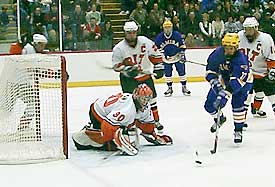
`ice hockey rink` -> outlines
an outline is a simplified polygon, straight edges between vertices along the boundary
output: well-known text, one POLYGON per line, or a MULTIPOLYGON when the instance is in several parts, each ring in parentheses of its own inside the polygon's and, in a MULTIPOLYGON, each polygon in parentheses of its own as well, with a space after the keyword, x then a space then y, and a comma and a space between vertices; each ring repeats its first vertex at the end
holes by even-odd
POLYGON ((86 88, 68 88, 68 115, 69 137, 69 159, 45 163, 22 165, 0 165, 1 187, 69 187, 86 186, 95 187, 99 186, 114 187, 159 187, 163 186, 178 187, 275 187, 275 118, 269 102, 265 100, 262 108, 267 112, 269 118, 261 119, 254 119, 249 112, 248 118, 249 128, 243 133, 243 144, 236 146, 233 142, 233 122, 230 101, 223 111, 227 117, 227 121, 220 130, 219 135, 218 149, 215 155, 210 154, 214 141, 214 135, 210 133, 209 129, 212 123, 212 119, 204 110, 203 106, 209 86, 207 82, 199 82, 197 83, 188 83, 188 87, 192 92, 192 96, 182 96, 180 84, 174 84, 174 95, 168 98, 163 96, 163 92, 167 89, 165 84, 157 84, 158 103, 161 121, 165 128, 164 134, 170 135, 174 139, 174 144, 170 146, 152 146, 140 137, 140 153, 136 156, 112 156, 104 160, 103 158, 111 154, 110 152, 103 152, 91 150, 85 151, 76 151, 70 138, 72 133, 81 129, 89 120, 88 112, 90 104, 98 97, 121 91, 119 86, 92 87, 86 88), (200 166, 195 163, 196 158, 203 162, 200 166), (199 159, 195 155, 196 149, 199 153, 199 159))

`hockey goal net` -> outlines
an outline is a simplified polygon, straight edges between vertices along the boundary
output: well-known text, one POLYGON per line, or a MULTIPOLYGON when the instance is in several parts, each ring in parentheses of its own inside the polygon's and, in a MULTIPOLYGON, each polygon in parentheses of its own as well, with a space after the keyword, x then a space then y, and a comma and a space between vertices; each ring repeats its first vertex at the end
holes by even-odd
POLYGON ((35 54, 31 55, 9 56, 5 58, 4 62, 0 64, 0 151, 0 164, 14 164, 31 163, 55 160, 68 158, 68 143, 66 101, 67 103, 66 68, 65 58, 57 55, 35 54))

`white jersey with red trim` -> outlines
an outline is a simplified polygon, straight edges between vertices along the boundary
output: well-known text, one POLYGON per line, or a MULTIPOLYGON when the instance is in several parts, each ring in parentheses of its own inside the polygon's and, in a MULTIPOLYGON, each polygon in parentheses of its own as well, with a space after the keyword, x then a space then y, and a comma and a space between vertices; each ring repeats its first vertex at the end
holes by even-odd
POLYGON ((155 121, 154 120, 149 104, 143 112, 137 111, 132 97, 132 94, 126 93, 118 93, 118 94, 100 98, 95 101, 94 105, 94 109, 97 114, 103 119, 107 121, 112 125, 127 126, 133 123, 135 119, 136 119, 143 123, 152 123, 155 121))
POLYGON ((28 43, 29 44, 26 44, 22 50, 22 53, 23 55, 28 54, 36 54, 36 50, 35 50, 34 46, 28 43))
POLYGON ((267 61, 275 61, 275 53, 274 42, 272 38, 269 34, 265 33, 259 31, 259 34, 257 38, 251 43, 248 41, 245 35, 244 30, 243 30, 238 33, 240 40, 239 48, 243 53, 247 55, 252 67, 252 71, 254 75, 259 75, 257 76, 263 77, 267 75, 268 71, 267 61))
POLYGON ((125 39, 121 41, 114 47, 113 52, 112 59, 113 67, 118 66, 122 63, 124 59, 128 58, 132 59, 131 60, 130 64, 133 65, 137 64, 141 67, 142 71, 142 74, 137 76, 136 78, 141 76, 145 74, 152 74, 153 72, 153 64, 155 63, 162 62, 162 54, 161 54, 156 46, 153 41, 144 36, 138 36, 137 39, 137 43, 135 47, 133 47, 129 46, 129 45, 125 39))

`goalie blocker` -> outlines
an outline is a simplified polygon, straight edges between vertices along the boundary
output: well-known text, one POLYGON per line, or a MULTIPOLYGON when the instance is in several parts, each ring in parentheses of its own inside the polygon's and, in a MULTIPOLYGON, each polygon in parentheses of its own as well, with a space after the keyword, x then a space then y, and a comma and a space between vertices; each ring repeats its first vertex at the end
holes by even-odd
POLYGON ((156 134, 154 130, 155 126, 153 117, 149 107, 149 102, 152 98, 152 90, 145 84, 141 84, 134 90, 133 94, 121 93, 107 97, 103 97, 98 99, 92 104, 89 112, 91 123, 90 125, 86 126, 79 132, 73 134, 72 138, 78 150, 94 149, 107 150, 121 150, 124 154, 132 156, 138 154, 139 150, 132 140, 128 133, 131 128, 139 128, 142 132, 141 134, 147 141, 156 145, 165 145, 172 144, 172 140, 170 136, 156 134))

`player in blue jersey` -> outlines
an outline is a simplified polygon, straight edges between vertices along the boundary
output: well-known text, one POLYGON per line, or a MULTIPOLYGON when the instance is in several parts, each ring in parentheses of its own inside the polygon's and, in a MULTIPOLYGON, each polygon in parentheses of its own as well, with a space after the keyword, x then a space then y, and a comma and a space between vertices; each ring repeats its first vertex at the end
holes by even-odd
POLYGON ((166 20, 163 24, 163 32, 162 32, 156 37, 155 42, 156 45, 162 53, 163 55, 164 66, 165 70, 165 74, 166 82, 168 86, 168 90, 163 94, 168 97, 172 95, 173 91, 172 86, 172 75, 173 65, 175 65, 177 71, 180 78, 180 81, 182 85, 182 91, 184 95, 190 95, 191 93, 186 87, 187 78, 186 77, 185 66, 184 62, 186 61, 185 54, 186 47, 185 42, 181 35, 178 31, 174 31, 172 22, 170 20, 166 20))
MULTIPOLYGON (((245 119, 245 112, 246 114, 244 103, 247 99, 248 93, 252 88, 253 77, 251 71, 249 67, 249 62, 246 56, 238 49, 239 43, 239 39, 238 34, 234 33, 227 33, 222 40, 222 45, 212 52, 208 58, 207 62, 206 71, 206 80, 210 83, 211 87, 208 93, 206 101, 204 107, 207 112, 211 114, 214 118, 215 123, 211 127, 211 132, 215 132, 217 128, 217 119, 218 109, 222 109, 226 104, 232 94, 232 106, 234 125, 234 143, 242 143, 242 130, 244 125, 245 119)), ((220 122, 219 126, 221 126, 226 120, 225 116, 221 112, 220 118, 220 122)))

